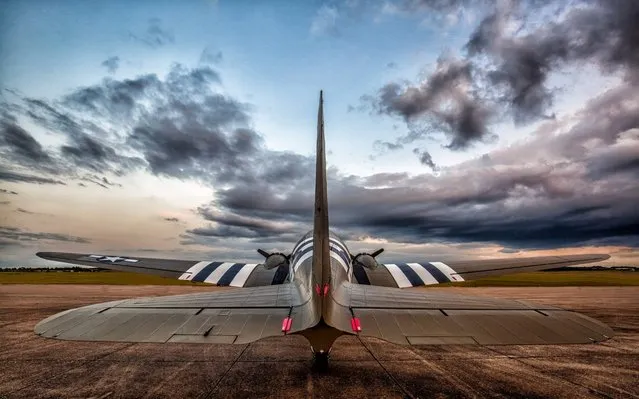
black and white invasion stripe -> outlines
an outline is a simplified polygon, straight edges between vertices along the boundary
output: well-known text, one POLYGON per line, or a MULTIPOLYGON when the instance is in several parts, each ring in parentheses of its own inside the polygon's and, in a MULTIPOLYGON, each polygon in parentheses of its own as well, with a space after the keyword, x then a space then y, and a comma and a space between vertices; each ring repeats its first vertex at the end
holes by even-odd
POLYGON ((248 278, 258 264, 252 264, 225 262, 214 262, 204 261, 197 263, 191 267, 178 278, 181 280, 187 280, 195 282, 202 282, 224 286, 243 287, 248 278))
MULTIPOLYGON (((292 260, 293 269, 295 272, 303 262, 312 257, 313 251, 313 238, 309 238, 299 243, 294 249, 292 260)), ((335 259, 345 270, 348 270, 350 263, 350 256, 348 251, 344 245, 338 240, 334 238, 330 238, 329 241, 331 258, 335 259)))
POLYGON ((441 262, 429 262, 427 263, 408 263, 386 264, 384 265, 390 273, 397 284, 399 288, 413 287, 417 286, 444 283, 454 281, 465 281, 462 277, 449 266, 441 262))

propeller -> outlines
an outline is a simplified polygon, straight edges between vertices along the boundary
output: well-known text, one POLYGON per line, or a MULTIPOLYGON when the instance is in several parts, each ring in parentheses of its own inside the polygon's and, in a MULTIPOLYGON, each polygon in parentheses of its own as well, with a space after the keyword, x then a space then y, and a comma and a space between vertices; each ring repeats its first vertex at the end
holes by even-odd
POLYGON ((354 256, 351 255, 352 261, 354 264, 356 263, 371 270, 377 268, 379 264, 375 259, 380 254, 385 250, 381 248, 371 253, 360 253, 354 256))
POLYGON ((289 256, 282 253, 277 252, 273 253, 269 253, 261 249, 257 249, 258 253, 265 257, 264 267, 268 270, 285 265, 289 265, 289 256))

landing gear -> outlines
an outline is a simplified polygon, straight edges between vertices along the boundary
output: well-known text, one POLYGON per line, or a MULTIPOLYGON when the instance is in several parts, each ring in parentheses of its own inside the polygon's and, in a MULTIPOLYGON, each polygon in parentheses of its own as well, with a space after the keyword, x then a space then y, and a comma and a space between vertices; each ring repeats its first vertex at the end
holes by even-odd
POLYGON ((314 352, 313 355, 314 356, 313 361, 313 368, 317 371, 324 372, 328 370, 328 366, 329 354, 328 352, 314 352))

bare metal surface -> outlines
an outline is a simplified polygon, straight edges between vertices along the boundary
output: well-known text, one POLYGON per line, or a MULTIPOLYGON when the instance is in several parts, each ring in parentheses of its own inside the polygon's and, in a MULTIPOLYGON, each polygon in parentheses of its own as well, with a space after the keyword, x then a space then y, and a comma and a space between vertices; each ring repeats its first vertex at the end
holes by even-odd
POLYGON ((305 339, 297 336, 276 337, 245 345, 194 345, 186 343, 154 344, 75 342, 45 339, 33 334, 34 325, 45 317, 72 307, 147 295, 168 295, 210 291, 209 287, 168 286, 157 287, 54 285, 0 285, 0 398, 37 398, 206 397, 213 398, 236 397, 398 397, 531 397, 603 397, 626 398, 639 397, 639 370, 639 287, 491 288, 430 288, 424 290, 523 300, 577 311, 611 326, 617 335, 603 344, 545 346, 428 346, 415 348, 398 346, 372 338, 342 337, 336 341, 329 371, 323 375, 312 371, 310 353, 305 339))

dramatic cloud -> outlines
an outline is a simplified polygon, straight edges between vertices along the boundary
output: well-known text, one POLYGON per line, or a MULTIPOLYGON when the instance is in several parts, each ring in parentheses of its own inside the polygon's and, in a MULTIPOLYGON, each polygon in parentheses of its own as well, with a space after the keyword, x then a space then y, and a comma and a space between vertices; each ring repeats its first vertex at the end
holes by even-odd
MULTIPOLYGON (((468 43, 468 57, 441 56, 433 72, 417 83, 389 83, 363 101, 372 111, 404 120, 410 128, 408 135, 374 143, 381 152, 410 147, 423 165, 440 173, 434 174, 387 173, 354 177, 329 169, 329 202, 332 227, 349 240, 366 238, 397 243, 457 242, 502 244, 506 251, 574 245, 636 245, 638 218, 636 211, 638 166, 639 92, 632 83, 616 87, 592 100, 577 114, 548 120, 532 137, 454 167, 439 168, 422 145, 413 143, 435 133, 444 134, 448 148, 461 151, 476 142, 492 139, 491 123, 501 117, 501 103, 516 120, 527 121, 528 115, 542 116, 549 111, 547 70, 578 60, 611 60, 600 53, 585 58, 544 56, 543 77, 522 67, 523 81, 511 78, 521 61, 521 52, 511 50, 523 41, 530 47, 538 46, 565 21, 577 18, 568 13, 555 23, 539 29, 529 25, 517 35, 486 18, 468 43)), ((71 179, 81 186, 115 187, 126 175, 143 171, 162 177, 197 182, 213 189, 216 195, 196 210, 202 224, 190 226, 180 237, 182 244, 254 247, 258 244, 292 242, 312 227, 314 157, 269 149, 252 122, 252 106, 224 92, 218 72, 211 67, 214 60, 203 60, 196 69, 176 64, 166 76, 147 74, 128 79, 105 79, 93 85, 73 90, 61 98, 48 100, 24 97, 3 121, 0 145, 13 162, 0 165, 0 180, 15 183, 61 184, 71 179), (56 139, 43 146, 18 123, 24 118, 56 139), (41 168, 49 164, 50 174, 41 168)), ((622 71, 630 83, 633 59, 629 54, 614 64, 599 64, 608 72, 622 71)), ((423 3, 440 11, 465 3, 448 1, 415 2, 398 3, 421 10, 423 3)), ((165 222, 178 223, 178 217, 156 216, 156 222, 170 229, 165 222)), ((605 3, 586 3, 582 10, 603 9, 605 3)), ((509 21, 517 13, 502 12, 494 17, 509 21)), ((19 232, 26 239, 44 233, 19 232)), ((5 227, 4 237, 18 232, 5 227)))
POLYGON ((436 171, 439 169, 434 162, 431 155, 428 151, 424 150, 420 150, 419 148, 414 148, 413 153, 417 155, 421 164, 429 167, 431 170, 436 171))
MULTIPOLYGON (((108 189, 113 186, 118 187, 122 187, 122 185, 111 181, 104 176, 100 177, 96 175, 92 174, 86 174, 80 178, 80 180, 92 183, 103 188, 108 189)), ((79 183, 84 187, 86 187, 86 185, 79 183)))
POLYGON ((172 32, 162 26, 162 21, 157 18, 153 18, 148 21, 148 26, 145 32, 141 34, 137 34, 131 33, 129 34, 131 38, 140 42, 152 48, 157 48, 174 42, 175 38, 172 32))
POLYGON ((116 73, 118 68, 119 68, 120 62, 120 58, 117 56, 112 56, 107 59, 101 63, 101 66, 104 66, 110 74, 112 74, 116 73))
MULTIPOLYGON (((31 162, 19 162, 20 166, 41 171, 41 167, 35 168, 36 160, 54 159, 55 164, 49 172, 107 188, 115 185, 106 174, 122 176, 145 168, 155 175, 196 181, 215 186, 223 192, 241 183, 267 191, 278 189, 285 193, 295 188, 300 180, 307 181, 312 174, 312 159, 294 153, 268 150, 260 134, 251 128, 251 106, 215 90, 220 81, 218 73, 206 65, 190 69, 176 63, 163 80, 152 73, 131 79, 104 79, 100 84, 78 88, 57 101, 48 101, 23 97, 17 107, 23 116, 50 132, 64 139, 67 143, 47 152, 12 120, 8 121, 4 142, 17 154, 31 162)), ((43 182, 50 180, 25 175, 21 180, 17 171, 7 168, 7 173, 0 175, 3 180, 43 182)))
POLYGON ((566 15, 535 29, 527 29, 526 20, 520 21, 518 17, 531 11, 508 7, 499 8, 484 19, 468 41, 467 48, 470 56, 487 55, 493 64, 487 75, 489 82, 502 89, 500 100, 511 106, 517 123, 543 116, 552 103, 552 89, 546 85, 551 72, 576 62, 588 62, 596 64, 604 73, 622 71, 627 81, 636 84, 639 70, 639 35, 636 25, 639 15, 639 4, 632 1, 611 2, 602 0, 585 3, 567 10, 566 15), (517 22, 525 34, 512 34, 508 26, 517 22))
MULTIPOLYGON (((599 95, 573 116, 545 123, 531 138, 456 166, 441 169, 438 176, 427 174, 412 176, 406 173, 384 173, 365 177, 340 175, 334 171, 329 176, 329 201, 331 226, 346 237, 356 241, 365 237, 373 237, 377 240, 418 244, 463 242, 470 243, 494 243, 505 246, 510 254, 521 249, 592 245, 634 245, 639 237, 635 198, 639 198, 637 151, 639 147, 639 92, 630 86, 621 86, 599 95)), ((285 232, 299 232, 312 228, 313 182, 300 179, 294 190, 281 191, 265 186, 238 185, 220 192, 214 204, 198 209, 201 215, 212 224, 188 232, 192 236, 221 238, 238 237, 257 243, 266 242, 268 237, 279 242, 295 240, 285 232)), ((419 149, 415 152, 427 165, 432 162, 427 153, 419 149)))
MULTIPOLYGON (((374 95, 364 95, 361 102, 380 114, 399 116, 407 123, 410 133, 396 140, 394 148, 437 133, 444 133, 450 140, 447 147, 454 150, 464 149, 476 142, 494 138, 490 131, 490 124, 508 117, 518 124, 556 116, 551 112, 556 88, 549 83, 553 73, 584 65, 594 65, 604 74, 615 74, 622 77, 627 85, 639 86, 639 32, 636 28, 636 22, 639 18, 639 3, 631 1, 610 2, 601 0, 586 1, 579 4, 542 0, 485 3, 494 7, 480 22, 465 45, 467 55, 465 59, 440 58, 434 71, 420 83, 402 84, 392 82, 385 85, 374 95)), ((386 11, 403 15, 422 12, 452 12, 471 6, 467 1, 447 1, 408 0, 388 4, 386 11)))
POLYGON ((397 144, 406 144, 435 132, 442 132, 450 138, 448 147, 455 150, 465 149, 474 141, 483 140, 488 134, 488 125, 492 112, 475 93, 473 86, 471 64, 465 61, 451 58, 439 58, 435 71, 420 86, 405 86, 395 83, 390 83, 381 88, 377 96, 363 96, 362 100, 370 105, 377 113, 400 116, 410 125, 412 135, 400 138, 393 149, 400 148, 397 144), (423 121, 426 125, 420 126, 423 121))
POLYGON ((59 180, 24 174, 7 170, 5 170, 0 167, 0 181, 4 181, 18 183, 27 183, 44 184, 65 185, 65 183, 59 180))
POLYGON ((270 220, 256 216, 249 217, 231 213, 223 213, 211 207, 202 207, 197 210, 206 220, 216 223, 206 228, 195 229, 188 232, 196 235, 212 237, 235 237, 261 239, 266 237, 277 238, 281 239, 283 237, 298 236, 305 232, 302 227, 293 222, 285 222, 274 220, 270 220))
POLYGON ((52 160, 40 143, 30 134, 17 124, 17 120, 12 115, 5 113, 0 121, 0 153, 5 159, 22 165, 34 167, 41 167, 47 164, 51 164, 52 160))
POLYGON ((85 238, 69 235, 56 233, 38 232, 30 232, 20 228, 4 226, 0 226, 0 239, 9 240, 13 243, 18 244, 21 242, 26 241, 48 240, 81 243, 90 243, 91 241, 85 238))

